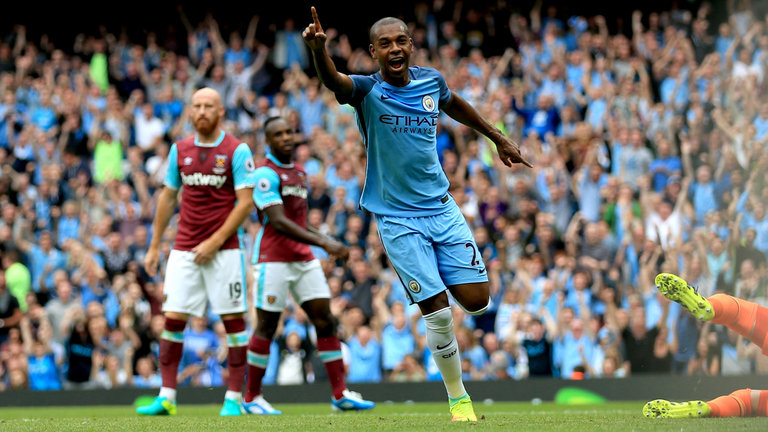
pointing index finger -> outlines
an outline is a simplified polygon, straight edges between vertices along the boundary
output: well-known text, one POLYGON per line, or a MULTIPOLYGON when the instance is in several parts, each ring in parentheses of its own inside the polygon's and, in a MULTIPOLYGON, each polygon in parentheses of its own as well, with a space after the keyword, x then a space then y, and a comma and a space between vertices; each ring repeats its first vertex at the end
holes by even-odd
POLYGON ((316 9, 313 5, 311 9, 311 10, 316 32, 321 32, 323 31, 320 23, 316 9))

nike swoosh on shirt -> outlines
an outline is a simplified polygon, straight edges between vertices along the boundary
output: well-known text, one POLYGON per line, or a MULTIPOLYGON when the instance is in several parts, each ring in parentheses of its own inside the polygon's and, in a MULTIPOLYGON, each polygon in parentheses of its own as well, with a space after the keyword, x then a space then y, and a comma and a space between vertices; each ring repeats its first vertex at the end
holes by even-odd
POLYGON ((479 270, 479 274, 482 274, 487 270, 484 268, 480 269, 479 270))
POLYGON ((441 347, 442 346, 437 345, 436 348, 437 350, 441 350, 447 348, 453 341, 452 339, 449 343, 441 347))
POLYGON ((383 94, 381 94, 380 97, 382 101, 383 101, 390 98, 390 97, 383 94))

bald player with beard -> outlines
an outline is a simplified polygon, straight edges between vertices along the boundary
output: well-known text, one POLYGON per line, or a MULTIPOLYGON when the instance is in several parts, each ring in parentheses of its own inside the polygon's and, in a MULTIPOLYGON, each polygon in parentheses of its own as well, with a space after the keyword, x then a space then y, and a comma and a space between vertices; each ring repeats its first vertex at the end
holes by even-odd
POLYGON ((237 232, 253 207, 253 186, 250 179, 255 166, 249 146, 221 129, 220 120, 225 116, 220 94, 211 88, 203 88, 193 94, 189 114, 196 131, 195 135, 174 143, 169 152, 169 165, 163 188, 158 198, 152 238, 144 260, 145 270, 153 278, 158 268, 160 242, 178 203, 178 192, 182 192, 177 233, 173 247, 168 257, 165 275, 163 311, 165 322, 161 338, 159 355, 162 383, 159 394, 151 404, 137 409, 137 413, 144 415, 176 415, 176 380, 184 342, 183 332, 190 315, 202 317, 206 311, 206 302, 210 301, 211 311, 221 316, 227 334, 229 383, 220 416, 240 415, 241 392, 245 373, 248 339, 244 318, 246 304, 244 255, 240 247, 237 232))

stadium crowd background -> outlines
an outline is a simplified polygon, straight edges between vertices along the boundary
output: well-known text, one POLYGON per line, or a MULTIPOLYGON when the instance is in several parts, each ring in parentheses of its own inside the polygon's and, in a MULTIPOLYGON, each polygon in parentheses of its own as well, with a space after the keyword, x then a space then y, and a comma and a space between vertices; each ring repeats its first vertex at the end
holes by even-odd
MULTIPOLYGON (((412 63, 441 69, 449 85, 519 143, 535 169, 502 166, 485 139, 445 117, 438 128, 438 150, 454 196, 472 228, 489 270, 493 296, 491 311, 475 318, 453 308, 466 379, 497 380, 549 376, 571 379, 624 376, 646 372, 714 375, 768 372, 768 362, 757 347, 719 326, 700 323, 656 293, 652 279, 658 271, 678 272, 707 296, 718 290, 768 305, 767 253, 768 143, 768 11, 746 1, 696 2, 664 10, 588 16, 538 1, 521 9, 502 2, 418 2, 403 13, 416 45, 412 63)), ((0 241, 3 271, 0 278, 0 390, 65 388, 158 387, 157 348, 162 327, 162 275, 150 279, 141 267, 170 143, 192 133, 184 108, 192 91, 206 85, 222 93, 227 110, 226 129, 249 144, 259 160, 265 153, 261 124, 275 114, 287 117, 302 139, 295 156, 311 177, 309 224, 351 246, 348 263, 325 261, 350 382, 440 380, 425 346, 423 322, 387 261, 370 216, 357 210, 366 158, 351 107, 340 105, 317 81, 300 33, 309 8, 279 19, 265 15, 234 25, 214 15, 196 16, 179 8, 172 14, 181 27, 142 34, 105 26, 63 41, 17 26, 0 36, 0 241)), ((313 352, 313 332, 300 308, 286 309, 264 382, 285 384, 324 381, 324 370, 313 352)), ((180 383, 187 385, 221 385, 225 380, 226 337, 218 318, 192 319, 185 333, 180 383)), ((364 28, 335 20, 320 8, 337 68, 348 73, 373 73, 377 66, 368 54, 364 28)), ((245 227, 244 243, 250 255, 259 226, 254 216, 245 227)), ((167 256, 175 231, 168 229, 163 246, 167 256)))

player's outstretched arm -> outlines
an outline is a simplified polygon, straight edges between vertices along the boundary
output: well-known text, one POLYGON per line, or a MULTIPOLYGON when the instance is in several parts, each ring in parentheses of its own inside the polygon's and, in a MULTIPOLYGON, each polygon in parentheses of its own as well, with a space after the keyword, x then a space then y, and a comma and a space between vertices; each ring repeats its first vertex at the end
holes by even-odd
POLYGON ((315 231, 303 228, 294 222, 285 215, 284 207, 281 203, 267 207, 263 210, 266 215, 270 225, 279 232, 297 241, 304 243, 321 247, 326 250, 329 254, 339 258, 346 259, 348 252, 347 248, 339 242, 315 231))
POLYGON ((160 193, 153 225, 153 233, 151 241, 144 259, 144 268, 149 276, 154 277, 156 272, 159 258, 159 247, 164 232, 177 205, 177 190, 167 186, 165 186, 160 193))
POLYGON ((326 50, 325 42, 326 44, 327 37, 320 23, 315 6, 311 7, 313 21, 305 29, 302 34, 305 41, 312 53, 314 64, 321 82, 330 90, 340 96, 348 97, 351 96, 354 88, 353 83, 350 77, 337 71, 333 62, 326 50))
POLYGON ((452 118, 467 126, 472 128, 481 133, 487 137, 496 144, 498 154, 501 160, 506 166, 510 166, 515 163, 521 163, 529 167, 533 166, 521 155, 519 145, 505 135, 497 128, 485 119, 481 115, 475 108, 455 92, 451 92, 452 96, 448 104, 442 107, 442 110, 452 118))

